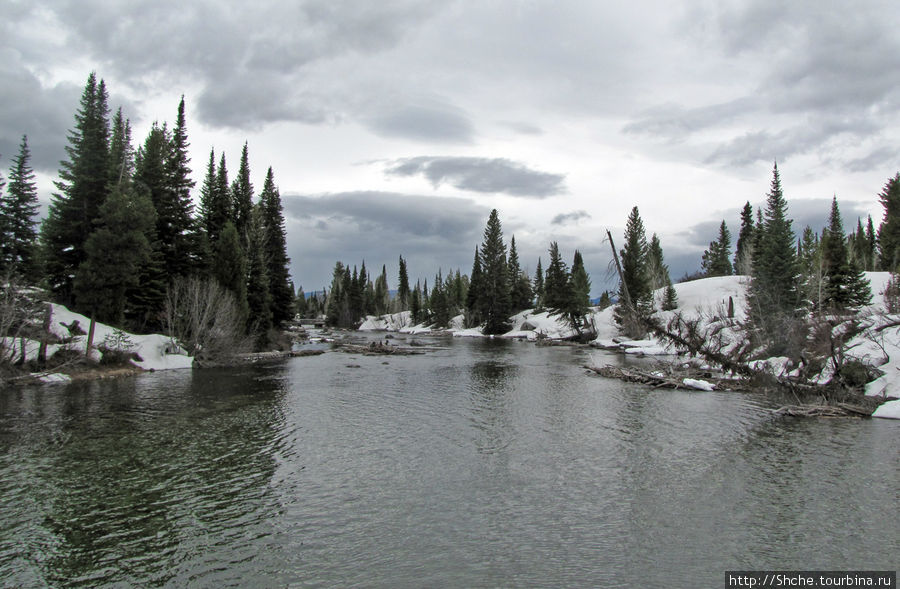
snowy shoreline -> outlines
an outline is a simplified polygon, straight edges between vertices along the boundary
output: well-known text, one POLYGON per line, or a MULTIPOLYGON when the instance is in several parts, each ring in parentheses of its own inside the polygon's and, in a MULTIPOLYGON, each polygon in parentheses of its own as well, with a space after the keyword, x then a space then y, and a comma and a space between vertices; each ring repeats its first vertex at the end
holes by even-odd
MULTIPOLYGON (((870 282, 873 295, 873 303, 859 312, 859 319, 867 327, 847 344, 847 356, 878 368, 884 374, 867 384, 864 391, 867 396, 887 398, 900 395, 900 326, 882 327, 900 319, 897 315, 888 315, 882 292, 891 275, 886 272, 867 272, 866 276, 870 282)), ((719 325, 724 341, 736 346, 744 340, 736 325, 746 320, 746 292, 749 278, 742 276, 726 276, 698 280, 674 285, 679 300, 677 310, 657 312, 654 316, 663 326, 679 312, 686 319, 701 319, 706 327, 719 325), (728 317, 728 308, 733 309, 733 317, 728 317)), ((586 317, 596 330, 596 337, 587 345, 628 354, 650 356, 675 356, 680 352, 671 345, 653 338, 631 340, 619 334, 613 315, 613 306, 603 310, 593 309, 586 317)), ((544 312, 538 313, 528 309, 512 317, 512 329, 506 333, 492 337, 532 341, 545 340, 558 341, 572 338, 578 333, 561 317, 544 312)), ((412 325, 409 311, 379 317, 368 316, 358 329, 362 331, 379 331, 422 335, 435 332, 427 324, 412 325)), ((754 368, 768 370, 775 376, 790 376, 799 370, 790 365, 787 358, 770 358, 754 362, 754 368)), ((463 316, 453 317, 449 328, 439 330, 457 337, 485 337, 479 328, 464 328, 463 316)), ((900 399, 883 403, 872 416, 900 419, 900 399)), ((813 379, 820 384, 828 383, 832 374, 829 366, 813 379)), ((659 290, 655 296, 663 296, 659 290)))

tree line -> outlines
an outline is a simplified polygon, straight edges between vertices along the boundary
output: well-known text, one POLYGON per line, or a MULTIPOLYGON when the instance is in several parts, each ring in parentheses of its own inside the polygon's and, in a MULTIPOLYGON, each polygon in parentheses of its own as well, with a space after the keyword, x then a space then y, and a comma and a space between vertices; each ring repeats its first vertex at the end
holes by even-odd
MULTIPOLYGON (((294 313, 294 293, 289 274, 285 227, 280 195, 270 166, 257 199, 250 178, 248 147, 245 142, 235 179, 229 181, 225 155, 211 151, 205 178, 200 189, 199 208, 194 208, 184 97, 179 103, 174 125, 154 123, 144 141, 134 149, 130 122, 119 108, 111 118, 106 83, 91 72, 81 96, 46 218, 37 231, 37 195, 25 136, 5 193, 0 200, 0 229, 3 233, 0 268, 6 276, 46 287, 56 301, 97 320, 142 333, 163 329, 174 312, 166 308, 167 296, 176 285, 192 279, 219 284, 225 296, 218 304, 234 304, 242 332, 258 337, 263 344, 271 328, 283 325, 294 313)), ((197 312, 184 308, 175 314, 197 312)))

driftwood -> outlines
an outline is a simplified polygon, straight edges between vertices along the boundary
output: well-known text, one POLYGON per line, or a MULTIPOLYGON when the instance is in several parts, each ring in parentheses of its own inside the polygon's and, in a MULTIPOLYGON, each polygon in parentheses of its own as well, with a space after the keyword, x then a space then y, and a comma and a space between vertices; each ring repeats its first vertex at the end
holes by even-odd
POLYGON ((772 412, 777 415, 796 417, 825 417, 829 418, 848 417, 870 417, 875 409, 846 403, 838 403, 834 405, 811 404, 801 405, 792 405, 784 406, 772 412))
POLYGON ((367 345, 363 345, 344 343, 334 344, 342 351, 348 353, 357 353, 368 356, 379 355, 416 355, 423 354, 423 351, 409 349, 397 346, 388 345, 381 342, 372 342, 367 345))
POLYGON ((705 380, 714 385, 716 390, 733 390, 736 383, 732 381, 713 377, 705 373, 701 375, 677 374, 671 372, 667 374, 659 370, 651 372, 631 367, 624 367, 608 365, 598 367, 590 365, 584 365, 585 368, 605 377, 642 384, 656 388, 696 390, 696 388, 684 383, 684 379, 700 376, 705 380))

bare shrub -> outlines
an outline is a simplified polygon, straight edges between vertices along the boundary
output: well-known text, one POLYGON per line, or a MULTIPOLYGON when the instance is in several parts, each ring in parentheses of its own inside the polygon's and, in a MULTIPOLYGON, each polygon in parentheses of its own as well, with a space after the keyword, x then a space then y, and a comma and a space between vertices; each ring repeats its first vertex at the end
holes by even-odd
POLYGON ((35 335, 38 331, 39 317, 41 313, 42 306, 31 290, 26 288, 13 276, 8 276, 0 282, 0 363, 9 365, 16 362, 21 353, 21 346, 24 338, 35 335))
POLYGON ((180 277, 167 289, 165 309, 165 323, 168 335, 198 360, 213 363, 224 361, 251 348, 252 340, 245 332, 245 319, 233 293, 214 280, 195 277, 180 277))

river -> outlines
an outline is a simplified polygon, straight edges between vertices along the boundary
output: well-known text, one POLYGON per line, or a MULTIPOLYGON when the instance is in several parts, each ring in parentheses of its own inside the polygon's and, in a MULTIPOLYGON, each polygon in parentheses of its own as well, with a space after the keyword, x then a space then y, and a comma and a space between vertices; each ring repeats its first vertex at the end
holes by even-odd
POLYGON ((601 378, 582 369, 590 352, 582 348, 538 347, 526 342, 429 338, 421 356, 367 356, 337 352, 233 369, 149 373, 128 379, 0 390, 0 580, 4 586, 400 587, 725 587, 726 569, 896 570, 900 538, 897 511, 900 495, 900 422, 886 420, 775 418, 766 400, 754 394, 660 390, 601 378))

